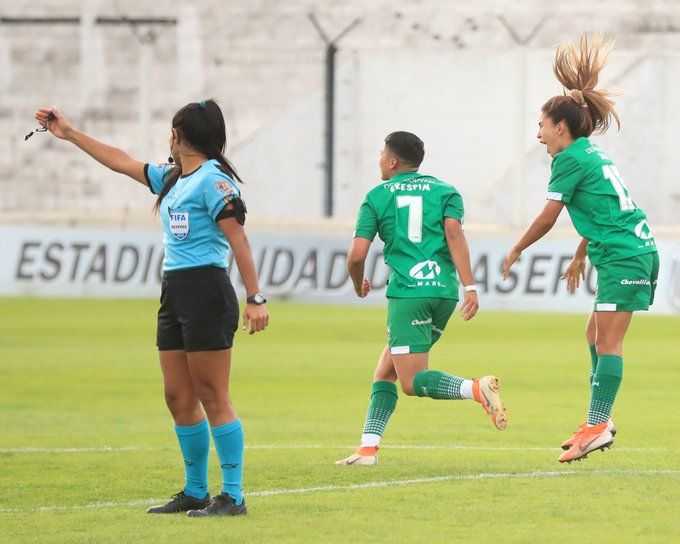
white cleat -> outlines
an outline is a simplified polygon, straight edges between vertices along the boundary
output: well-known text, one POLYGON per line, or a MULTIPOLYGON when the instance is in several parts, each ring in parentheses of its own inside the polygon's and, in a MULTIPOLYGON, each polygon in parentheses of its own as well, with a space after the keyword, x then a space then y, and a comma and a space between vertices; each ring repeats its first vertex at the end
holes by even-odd
POLYGON ((500 380, 494 376, 486 376, 473 380, 473 397, 475 401, 481 404, 485 412, 489 415, 492 422, 498 430, 506 430, 508 423, 508 419, 507 412, 502 402, 500 395, 500 380))
POLYGON ((378 447, 365 447, 363 448, 359 448, 356 453, 353 454, 348 457, 335 462, 336 465, 376 465, 378 462, 378 457, 377 455, 378 447))

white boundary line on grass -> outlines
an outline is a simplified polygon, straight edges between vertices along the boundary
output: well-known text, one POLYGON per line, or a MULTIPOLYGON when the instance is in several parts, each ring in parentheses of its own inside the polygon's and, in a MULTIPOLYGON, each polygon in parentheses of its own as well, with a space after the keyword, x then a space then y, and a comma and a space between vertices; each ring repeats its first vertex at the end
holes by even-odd
MULTIPOLYGON (((453 481, 471 481, 493 479, 536 479, 553 478, 578 475, 595 476, 619 475, 624 476, 680 476, 680 470, 642 470, 613 469, 609 470, 578 471, 574 470, 557 471, 507 472, 467 474, 457 474, 409 479, 376 481, 356 484, 338 485, 329 485, 300 488, 286 488, 257 491, 246 493, 247 497, 266 497, 282 495, 292 495, 322 492, 349 491, 379 488, 397 487, 453 481)), ((163 502, 168 499, 154 499, 150 498, 129 501, 115 502, 117 501, 91 503, 83 505, 61 506, 46 506, 24 509, 0 508, 0 514, 93 510, 144 506, 163 502)))
POLYGON ((159 448, 150 448, 135 446, 115 447, 103 446, 101 447, 67 448, 26 447, 12 448, 0 448, 0 454, 32 454, 55 453, 113 453, 122 452, 147 451, 159 448))
MULTIPOLYGON (((0 448, 0 454, 66 454, 89 453, 115 453, 145 451, 153 451, 174 450, 174 447, 160 447, 126 446, 121 447, 104 446, 100 447, 64 448, 30 447, 6 448, 0 448)), ((559 451, 559 447, 532 447, 510 446, 486 446, 455 444, 433 445, 423 445, 394 444, 383 446, 382 450, 459 450, 482 451, 539 451, 554 452, 559 451)), ((355 449, 357 445, 331 445, 309 444, 256 444, 244 446, 248 450, 291 450, 322 449, 326 450, 355 449)), ((671 450, 664 448, 617 447, 612 451, 629 452, 666 452, 671 450)))

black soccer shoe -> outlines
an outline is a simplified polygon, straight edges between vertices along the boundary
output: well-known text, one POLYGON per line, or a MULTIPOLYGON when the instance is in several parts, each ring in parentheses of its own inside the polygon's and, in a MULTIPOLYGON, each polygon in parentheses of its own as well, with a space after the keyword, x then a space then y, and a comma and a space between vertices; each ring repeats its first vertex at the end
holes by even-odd
POLYGON ((210 503, 210 495, 208 494, 201 500, 185 494, 184 491, 180 491, 180 492, 172 496, 172 500, 163 505, 155 506, 148 509, 146 513, 155 514, 171 514, 206 508, 210 503))
POLYGON ((188 510, 187 515, 190 517, 227 516, 232 516, 245 515, 247 511, 245 502, 245 498, 240 505, 236 505, 234 499, 226 493, 223 493, 212 498, 209 505, 201 509, 188 510))

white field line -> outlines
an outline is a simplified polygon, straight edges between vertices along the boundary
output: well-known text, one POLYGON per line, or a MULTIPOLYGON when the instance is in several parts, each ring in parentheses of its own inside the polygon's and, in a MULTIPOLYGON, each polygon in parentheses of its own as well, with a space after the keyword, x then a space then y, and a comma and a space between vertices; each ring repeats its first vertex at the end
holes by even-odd
MULTIPOLYGON (((174 450, 176 447, 161 447, 127 446, 120 447, 102 446, 103 447, 65 448, 31 447, 0 448, 0 454, 67 454, 90 453, 121 453, 125 452, 174 450)), ((533 447, 511 446, 487 446, 456 444, 428 445, 392 444, 381 446, 383 450, 397 449, 410 450, 459 450, 482 451, 541 451, 552 452, 559 451, 559 447, 533 447)), ((326 450, 355 449, 356 445, 287 444, 257 444, 244 446, 248 450, 300 450, 313 449, 326 450)), ((615 447, 612 451, 627 452, 662 452, 673 451, 666 448, 615 447)))
MULTIPOLYGON (((293 495, 323 492, 349 491, 380 488, 398 487, 454 481, 489 480, 494 479, 541 479, 583 475, 584 476, 606 476, 613 475, 638 477, 643 476, 680 476, 680 470, 642 470, 615 469, 609 470, 578 471, 574 470, 554 471, 510 472, 497 472, 469 474, 457 474, 409 479, 376 481, 356 484, 340 485, 328 485, 300 488, 285 488, 257 491, 246 493, 247 497, 268 497, 282 495, 293 495)), ((0 514, 94 510, 135 507, 139 507, 167 501, 167 499, 148 498, 129 501, 120 501, 98 502, 81 505, 59 506, 43 506, 24 509, 0 508, 0 514)))
POLYGON ((105 446, 100 447, 68 448, 25 447, 11 448, 0 448, 0 454, 32 454, 55 453, 112 453, 138 451, 148 451, 159 448, 148 448, 136 446, 115 447, 105 446))

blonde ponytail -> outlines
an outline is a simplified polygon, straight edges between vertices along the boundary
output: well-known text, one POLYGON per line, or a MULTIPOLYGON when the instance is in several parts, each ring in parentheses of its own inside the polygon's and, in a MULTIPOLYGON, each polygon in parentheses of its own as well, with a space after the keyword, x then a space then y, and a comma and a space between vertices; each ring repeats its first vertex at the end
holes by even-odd
POLYGON ((554 74, 565 89, 565 95, 561 97, 553 97, 543 106, 543 112, 551 117, 555 123, 565 119, 573 137, 588 136, 594 132, 605 133, 614 121, 620 130, 620 120, 615 108, 615 104, 611 99, 611 92, 597 88, 600 73, 615 42, 598 34, 583 34, 577 42, 561 44, 556 50, 553 68, 554 74))

